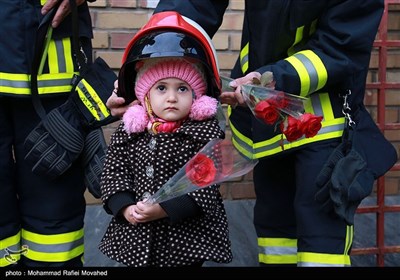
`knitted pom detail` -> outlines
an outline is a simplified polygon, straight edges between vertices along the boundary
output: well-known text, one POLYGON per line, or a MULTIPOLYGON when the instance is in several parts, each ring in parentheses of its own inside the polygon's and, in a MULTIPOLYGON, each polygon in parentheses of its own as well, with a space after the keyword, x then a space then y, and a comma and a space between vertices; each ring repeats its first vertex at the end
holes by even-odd
POLYGON ((191 112, 190 110, 189 118, 199 121, 207 119, 215 115, 216 115, 218 101, 214 98, 204 95, 194 101, 191 107, 191 112))
POLYGON ((146 111, 144 107, 140 105, 134 105, 130 107, 129 107, 125 113, 124 114, 122 119, 124 123, 124 129, 128 134, 142 132, 146 129, 149 119, 146 111))

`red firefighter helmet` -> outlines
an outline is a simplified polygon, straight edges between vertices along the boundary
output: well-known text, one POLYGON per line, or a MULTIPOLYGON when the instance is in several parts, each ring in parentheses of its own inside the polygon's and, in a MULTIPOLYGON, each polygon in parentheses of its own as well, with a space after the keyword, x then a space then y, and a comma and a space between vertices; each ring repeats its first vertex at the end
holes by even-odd
POLYGON ((146 59, 165 57, 182 57, 190 61, 193 60, 202 63, 206 72, 208 89, 206 94, 218 99, 221 92, 221 86, 218 63, 215 49, 210 38, 204 30, 195 22, 173 11, 168 11, 155 14, 149 19, 148 23, 139 30, 126 47, 122 60, 122 66, 119 73, 118 80, 118 95, 124 97, 127 103, 137 99, 134 90, 134 85, 137 72, 135 68, 137 62, 146 59))

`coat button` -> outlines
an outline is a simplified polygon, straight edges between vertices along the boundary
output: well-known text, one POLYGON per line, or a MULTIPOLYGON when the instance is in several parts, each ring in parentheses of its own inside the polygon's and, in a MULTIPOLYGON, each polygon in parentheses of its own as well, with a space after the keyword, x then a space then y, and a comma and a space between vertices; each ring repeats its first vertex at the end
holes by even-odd
POLYGON ((154 149, 156 145, 156 140, 153 138, 152 138, 149 143, 148 145, 150 150, 154 150, 154 149))
POLYGON ((154 173, 154 169, 153 166, 147 166, 146 169, 146 175, 151 178, 153 178, 154 173))

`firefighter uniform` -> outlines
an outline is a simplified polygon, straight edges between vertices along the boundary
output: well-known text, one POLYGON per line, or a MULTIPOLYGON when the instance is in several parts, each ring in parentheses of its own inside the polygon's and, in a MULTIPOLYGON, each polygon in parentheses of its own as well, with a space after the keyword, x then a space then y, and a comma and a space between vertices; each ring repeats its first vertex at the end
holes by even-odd
MULTIPOLYGON (((232 78, 241 77, 254 70, 261 73, 272 71, 277 89, 307 97, 306 111, 323 117, 322 128, 316 136, 288 142, 278 129, 264 124, 255 118, 246 107, 228 108, 233 144, 243 153, 261 160, 254 170, 254 182, 257 199, 254 210, 254 223, 258 237, 259 261, 261 265, 335 266, 350 266, 349 252, 352 244, 353 228, 332 214, 322 212, 314 197, 317 190, 315 179, 332 151, 338 144, 343 133, 345 120, 341 111, 343 100, 338 96, 349 89, 352 93, 349 100, 353 111, 360 109, 365 110, 363 103, 366 79, 372 46, 384 8, 384 0, 333 0, 329 1, 303 0, 259 1, 245 1, 244 20, 240 56, 232 71, 232 78)), ((220 26, 229 1, 161 1, 155 11, 175 10, 196 21, 212 36, 220 26)))
MULTIPOLYGON (((27 136, 40 120, 33 107, 30 92, 30 75, 34 51, 36 31, 42 18, 41 9, 46 0, 5 0, 0 2, 0 17, 2 21, 0 32, 1 41, 0 48, 1 57, 0 70, 0 203, 3 209, 0 217, 0 267, 12 265, 31 266, 81 266, 83 261, 84 244, 83 229, 85 209, 83 170, 78 161, 63 175, 52 181, 33 174, 24 161, 23 143, 27 136)), ((52 38, 48 44, 42 74, 38 76, 38 88, 44 108, 48 111, 64 103, 71 89, 71 79, 78 69, 71 52, 71 18, 67 17, 58 28, 54 28, 52 38)), ((92 34, 91 21, 87 3, 78 6, 80 35, 82 39, 82 46, 89 61, 91 61, 91 42, 92 34)))

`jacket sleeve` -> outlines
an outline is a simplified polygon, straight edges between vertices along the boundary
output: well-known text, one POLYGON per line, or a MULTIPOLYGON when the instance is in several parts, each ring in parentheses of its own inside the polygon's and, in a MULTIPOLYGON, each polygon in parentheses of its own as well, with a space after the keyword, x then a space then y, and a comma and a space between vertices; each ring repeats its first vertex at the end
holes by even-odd
POLYGON ((203 27, 210 37, 213 37, 222 23, 224 13, 229 3, 229 0, 220 0, 216 1, 210 0, 184 0, 186 1, 178 0, 160 0, 156 8, 154 13, 165 11, 175 11, 193 20, 203 27))
MULTIPOLYGON (((324 87, 336 86, 343 81, 349 82, 351 76, 368 68, 372 45, 378 29, 384 7, 384 0, 373 0, 369 1, 359 0, 335 0, 328 3, 325 9, 318 19, 315 32, 301 49, 288 57, 266 66, 257 69, 258 72, 272 71, 276 82, 276 88, 305 96, 324 87)), ((347 88, 350 84, 344 84, 343 88, 347 88)))
POLYGON ((128 135, 123 130, 123 125, 122 122, 112 136, 108 148, 101 178, 101 185, 102 199, 105 211, 116 216, 122 208, 128 205, 136 203, 135 198, 135 194, 132 192, 133 178, 134 173, 131 166, 130 161, 132 157, 129 153, 129 149, 127 139, 128 135))

